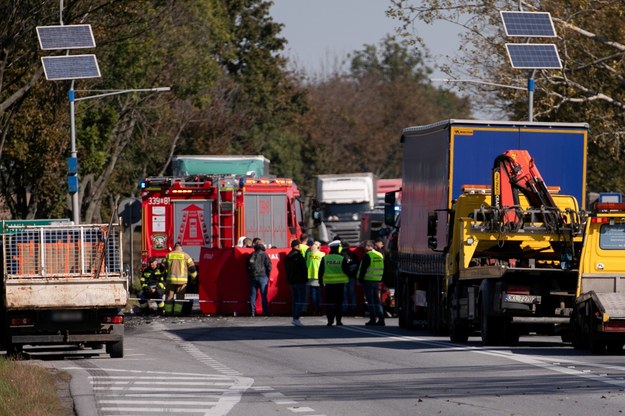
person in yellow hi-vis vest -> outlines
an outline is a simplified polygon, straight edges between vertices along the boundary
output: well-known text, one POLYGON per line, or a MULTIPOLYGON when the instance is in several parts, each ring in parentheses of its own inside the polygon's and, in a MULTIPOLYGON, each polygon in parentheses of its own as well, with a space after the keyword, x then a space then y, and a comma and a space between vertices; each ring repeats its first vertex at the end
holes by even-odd
POLYGON ((383 255, 374 249, 375 245, 373 241, 369 240, 363 245, 366 251, 362 259, 359 271, 359 281, 363 288, 366 298, 369 315, 369 320, 365 325, 374 325, 385 326, 384 314, 379 295, 379 284, 382 279, 384 270, 384 260, 383 255))
POLYGON ((181 315, 183 307, 183 302, 179 302, 184 300, 189 275, 194 280, 197 276, 197 270, 195 265, 191 256, 184 252, 181 243, 177 242, 174 246, 174 250, 167 254, 163 262, 167 271, 167 277, 166 281, 167 285, 167 295, 164 310, 164 314, 169 315, 181 315), (174 302, 174 295, 176 300, 174 302))
POLYGON ((349 280, 348 276, 349 268, 349 261, 347 257, 339 253, 341 246, 340 241, 333 241, 328 245, 330 249, 329 254, 323 257, 319 271, 319 281, 321 285, 325 290, 325 299, 327 306, 326 312, 327 322, 327 326, 332 326, 336 317, 336 326, 343 326, 342 320, 344 293, 344 286, 349 280))
POLYGON ((319 269, 322 259, 325 255, 325 253, 319 249, 321 245, 319 241, 315 241, 310 247, 305 256, 308 270, 308 284, 310 292, 311 310, 311 315, 321 315, 321 293, 319 281, 319 269))

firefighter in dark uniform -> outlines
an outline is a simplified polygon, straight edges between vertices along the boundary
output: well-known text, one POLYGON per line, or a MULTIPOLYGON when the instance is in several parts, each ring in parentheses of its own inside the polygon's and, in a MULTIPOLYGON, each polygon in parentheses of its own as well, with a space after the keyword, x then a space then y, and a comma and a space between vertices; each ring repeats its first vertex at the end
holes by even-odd
POLYGON ((164 307, 163 297, 165 293, 165 282, 166 272, 165 267, 154 257, 150 257, 148 266, 142 271, 140 279, 141 287, 142 287, 141 291, 139 304, 141 312, 145 314, 150 311, 149 304, 149 300, 153 299, 157 300, 157 312, 161 315, 164 307))

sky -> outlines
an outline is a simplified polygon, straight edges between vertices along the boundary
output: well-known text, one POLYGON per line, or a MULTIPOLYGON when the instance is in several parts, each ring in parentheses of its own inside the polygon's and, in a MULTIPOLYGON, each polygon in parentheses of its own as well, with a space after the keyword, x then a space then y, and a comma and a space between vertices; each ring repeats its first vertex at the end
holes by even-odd
MULTIPOLYGON (((273 0, 274 4, 270 10, 273 20, 285 25, 281 33, 288 41, 285 51, 297 68, 304 68, 309 75, 329 73, 336 68, 335 62, 343 60, 348 53, 362 49, 364 44, 377 45, 388 34, 394 34, 398 22, 385 16, 385 12, 389 6, 388 0, 273 0)), ((457 32, 453 27, 440 25, 433 27, 424 24, 417 29, 426 42, 428 48, 437 61, 444 62, 444 55, 454 55, 458 48, 457 32)), ((431 77, 438 78, 445 77, 438 70, 431 77)), ((433 62, 428 62, 428 66, 434 67, 433 62)))

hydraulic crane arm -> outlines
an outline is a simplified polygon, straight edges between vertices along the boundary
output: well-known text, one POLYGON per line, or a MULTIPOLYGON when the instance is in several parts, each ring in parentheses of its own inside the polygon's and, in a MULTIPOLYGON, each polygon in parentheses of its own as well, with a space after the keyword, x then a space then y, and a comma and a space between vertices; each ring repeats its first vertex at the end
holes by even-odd
POLYGON ((555 220, 558 226, 563 224, 563 217, 557 212, 558 208, 548 190, 530 154, 525 150, 509 150, 496 157, 493 168, 493 181, 492 206, 505 210, 504 221, 517 223, 521 220, 514 211, 505 211, 508 207, 519 207, 519 191, 525 196, 531 208, 551 211, 554 215, 547 215, 551 218, 545 218, 545 223, 551 219, 555 220))

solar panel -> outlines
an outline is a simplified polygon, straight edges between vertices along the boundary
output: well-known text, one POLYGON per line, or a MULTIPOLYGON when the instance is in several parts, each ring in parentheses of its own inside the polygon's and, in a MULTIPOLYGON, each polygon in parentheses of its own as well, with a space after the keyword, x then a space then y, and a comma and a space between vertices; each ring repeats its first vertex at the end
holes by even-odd
POLYGON ((556 45, 552 44, 505 44, 513 68, 520 69, 561 69, 562 67, 556 45))
POLYGON ((88 55, 74 55, 64 56, 42 57, 42 61, 46 78, 48 80, 65 80, 72 79, 97 78, 101 76, 95 55, 92 54, 88 55))
POLYGON ((36 28, 40 44, 42 50, 72 49, 89 48, 93 48, 96 46, 91 27, 88 23, 83 25, 49 26, 39 26, 36 28))
POLYGON ((556 32, 549 12, 524 12, 500 11, 501 17, 503 22, 506 35, 512 37, 556 37, 556 32))

